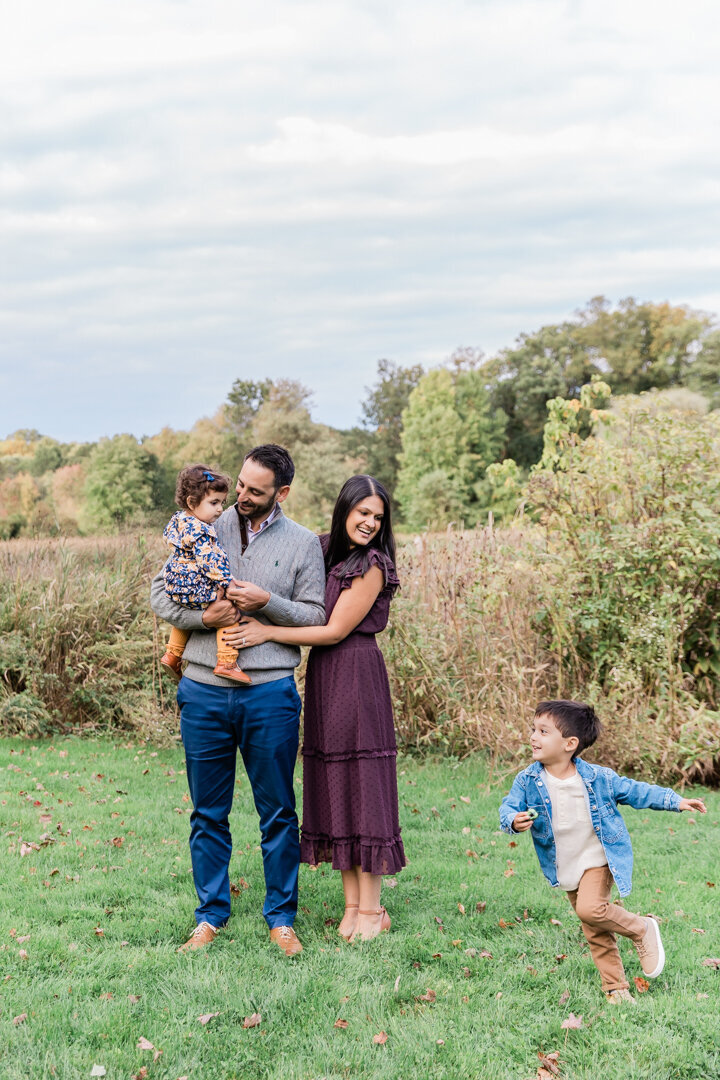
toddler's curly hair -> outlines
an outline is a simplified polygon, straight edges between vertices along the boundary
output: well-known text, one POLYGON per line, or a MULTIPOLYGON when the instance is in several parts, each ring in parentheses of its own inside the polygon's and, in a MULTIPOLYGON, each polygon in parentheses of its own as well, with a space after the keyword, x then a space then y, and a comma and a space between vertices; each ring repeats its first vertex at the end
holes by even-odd
POLYGON ((183 468, 178 475, 176 483, 175 496, 176 505, 181 509, 193 511, 210 491, 228 494, 231 482, 229 477, 201 463, 197 463, 183 468))

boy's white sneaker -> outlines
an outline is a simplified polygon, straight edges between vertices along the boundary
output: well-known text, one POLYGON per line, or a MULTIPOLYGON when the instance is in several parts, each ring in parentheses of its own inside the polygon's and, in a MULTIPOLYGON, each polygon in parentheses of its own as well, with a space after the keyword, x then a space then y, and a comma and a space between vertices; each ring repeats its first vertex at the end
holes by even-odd
POLYGON ((609 1004, 617 1005, 616 1004, 626 1003, 637 1004, 636 1000, 627 988, 621 988, 610 991, 606 991, 606 998, 609 1004))
POLYGON ((646 978, 654 978, 660 975, 663 970, 665 962, 665 954, 661 939, 658 921, 652 916, 648 916, 644 918, 646 926, 646 932, 641 942, 634 944, 639 956, 643 972, 646 978))

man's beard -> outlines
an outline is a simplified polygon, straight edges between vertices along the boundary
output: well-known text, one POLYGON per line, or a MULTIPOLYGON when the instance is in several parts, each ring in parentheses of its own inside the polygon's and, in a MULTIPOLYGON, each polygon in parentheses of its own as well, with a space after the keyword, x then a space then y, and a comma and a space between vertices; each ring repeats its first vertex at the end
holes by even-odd
POLYGON ((238 501, 238 508, 243 516, 247 517, 248 520, 253 523, 259 519, 269 516, 276 504, 275 496, 272 496, 268 501, 262 504, 256 504, 251 512, 245 512, 240 505, 240 501, 238 501))

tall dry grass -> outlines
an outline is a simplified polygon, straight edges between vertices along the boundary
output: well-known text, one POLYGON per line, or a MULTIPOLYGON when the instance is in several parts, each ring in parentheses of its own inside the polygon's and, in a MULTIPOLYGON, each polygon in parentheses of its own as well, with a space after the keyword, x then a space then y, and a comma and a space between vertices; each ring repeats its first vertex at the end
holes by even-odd
POLYGON ((540 571, 535 553, 541 541, 535 529, 520 526, 500 531, 490 527, 470 531, 418 536, 400 547, 399 569, 403 586, 393 605, 391 623, 383 641, 393 691, 398 732, 402 744, 420 749, 434 747, 461 755, 480 749, 489 752, 493 765, 514 755, 526 743, 528 726, 537 702, 558 690, 558 660, 547 650, 535 618, 540 587, 540 571))
MULTIPOLYGON (((560 629, 573 623, 573 601, 564 560, 547 549, 544 531, 522 521, 507 529, 488 528, 407 538, 399 546, 401 589, 393 603, 389 627, 380 640, 388 665, 400 745, 416 752, 431 750, 462 756, 478 750, 488 754, 493 772, 526 762, 528 729, 536 703, 546 698, 573 697, 592 701, 605 723, 605 732, 591 757, 620 770, 642 772, 661 780, 719 779, 720 722, 690 691, 671 708, 619 679, 601 688, 568 647, 560 629)), ((158 625, 148 606, 149 582, 165 558, 161 540, 128 535, 115 538, 11 541, 0 544, 0 731, 43 735, 56 731, 131 730, 160 742, 173 738, 178 726, 173 687, 160 673, 158 660, 167 628, 158 625)))
POLYGON ((148 544, 143 536, 8 541, 0 544, 0 724, 6 733, 41 734, 58 731, 132 729, 162 738, 174 722, 175 706, 159 673, 156 624, 148 606, 148 582, 164 558, 160 541, 148 544))

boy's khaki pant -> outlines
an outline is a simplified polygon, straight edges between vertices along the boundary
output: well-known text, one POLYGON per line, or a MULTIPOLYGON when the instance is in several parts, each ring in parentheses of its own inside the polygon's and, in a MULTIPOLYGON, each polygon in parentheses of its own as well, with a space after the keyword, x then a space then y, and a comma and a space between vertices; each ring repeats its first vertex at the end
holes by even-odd
POLYGON ((611 903, 610 899, 613 877, 607 865, 585 870, 577 889, 567 893, 569 900, 580 920, 583 932, 588 942, 592 958, 600 973, 603 991, 629 988, 616 940, 617 933, 639 943, 646 933, 646 924, 642 918, 625 910, 620 904, 611 903))

